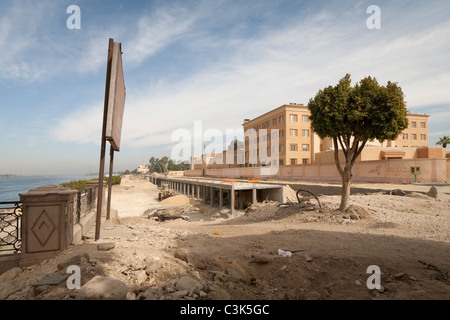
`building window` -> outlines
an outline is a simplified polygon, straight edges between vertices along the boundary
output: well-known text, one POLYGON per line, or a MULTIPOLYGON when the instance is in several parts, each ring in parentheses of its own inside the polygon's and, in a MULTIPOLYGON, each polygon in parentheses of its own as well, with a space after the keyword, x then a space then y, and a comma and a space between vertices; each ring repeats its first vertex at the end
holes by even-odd
POLYGON ((404 133, 403 134, 403 140, 407 140, 408 138, 408 134, 404 133))
POLYGON ((267 124, 267 128, 271 127, 270 126, 270 121, 268 121, 267 124))
POLYGON ((284 159, 279 159, 279 165, 284 165, 284 159))
POLYGON ((277 125, 277 118, 274 118, 273 121, 273 125, 277 125))
POLYGON ((302 119, 303 117, 303 122, 308 122, 309 117, 307 115, 303 115, 302 119))
POLYGON ((269 155, 270 157, 271 149, 269 146, 267 149, 267 155, 269 155))
POLYGON ((291 129, 290 132, 290 136, 297 136, 297 129, 291 129))
POLYGON ((284 115, 280 116, 279 120, 280 118, 280 123, 283 123, 284 121, 284 116, 282 116, 284 115))
POLYGON ((277 146, 273 146, 273 153, 278 153, 278 149, 277 146))
POLYGON ((297 122, 297 115, 293 114, 291 114, 290 117, 290 121, 293 122, 297 122))
POLYGON ((293 158, 291 158, 290 161, 291 165, 296 165, 297 161, 297 159, 293 158))
POLYGON ((421 140, 426 140, 426 134, 421 134, 421 140))
POLYGON ((271 139, 270 140, 271 136, 270 134, 271 133, 267 134, 267 141, 270 141, 271 139))
POLYGON ((290 151, 297 151, 298 149, 298 148, 297 144, 291 144, 290 147, 290 151))
POLYGON ((412 128, 416 128, 416 122, 411 122, 411 126, 412 128))
POLYGON ((309 135, 309 130, 305 129, 303 129, 302 132, 303 137, 308 137, 309 135))
POLYGON ((272 160, 272 164, 276 166, 277 164, 277 160, 272 160))
POLYGON ((263 123, 263 129, 267 128, 266 127, 266 123, 263 123))
POLYGON ((273 139, 277 139, 278 138, 277 131, 274 131, 273 134, 273 139))
POLYGON ((284 152, 284 145, 280 145, 280 152, 284 152))
POLYGON ((416 134, 412 134, 411 136, 412 140, 416 140, 416 134))
POLYGON ((284 130, 280 130, 279 132, 279 136, 282 137, 284 136, 284 130))
POLYGON ((303 158, 302 161, 303 164, 308 164, 309 160, 308 158, 303 158))
POLYGON ((309 151, 309 145, 307 144, 303 144, 302 146, 302 150, 305 151, 309 151))
POLYGON ((426 128, 426 123, 425 122, 421 122, 421 128, 426 128))

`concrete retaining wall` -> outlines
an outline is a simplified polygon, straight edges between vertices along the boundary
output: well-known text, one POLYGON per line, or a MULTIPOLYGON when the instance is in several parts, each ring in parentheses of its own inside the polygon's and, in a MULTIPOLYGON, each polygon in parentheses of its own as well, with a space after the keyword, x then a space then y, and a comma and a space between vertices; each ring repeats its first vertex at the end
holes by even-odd
MULTIPOLYGON (((414 182, 414 176, 411 172, 411 166, 420 166, 421 172, 417 177, 417 183, 443 183, 450 181, 450 160, 446 159, 389 159, 387 160, 361 161, 354 164, 353 170, 353 181, 366 182, 391 183, 414 182)), ((265 176, 261 174, 261 168, 257 167, 226 168, 220 169, 191 170, 185 171, 185 176, 205 176, 221 178, 262 178, 269 177, 277 179, 296 180, 335 181, 340 181, 341 178, 334 163, 327 164, 294 165, 284 166, 280 166, 277 173, 271 176, 265 176)))

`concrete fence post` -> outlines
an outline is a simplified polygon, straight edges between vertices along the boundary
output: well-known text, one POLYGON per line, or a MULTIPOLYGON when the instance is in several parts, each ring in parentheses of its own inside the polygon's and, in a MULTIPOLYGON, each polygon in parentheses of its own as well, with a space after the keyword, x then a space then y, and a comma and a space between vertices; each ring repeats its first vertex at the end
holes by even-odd
POLYGON ((22 254, 21 265, 25 266, 38 263, 43 260, 47 259, 66 249, 73 240, 73 235, 74 201, 77 191, 60 186, 54 185, 46 185, 19 195, 22 206, 22 254))

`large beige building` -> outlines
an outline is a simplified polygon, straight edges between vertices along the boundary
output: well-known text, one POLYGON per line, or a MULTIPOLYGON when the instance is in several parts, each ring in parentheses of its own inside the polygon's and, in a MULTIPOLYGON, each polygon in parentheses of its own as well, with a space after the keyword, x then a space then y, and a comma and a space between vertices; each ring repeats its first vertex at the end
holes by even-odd
MULTIPOLYGON (((291 103, 283 105, 253 119, 245 119, 243 124, 244 132, 254 129, 257 134, 245 139, 245 166, 256 166, 265 165, 260 160, 262 154, 271 157, 276 153, 280 165, 310 164, 316 162, 329 161, 328 157, 321 156, 320 153, 329 151, 334 149, 331 138, 321 139, 311 130, 308 107, 304 105, 291 103), (273 129, 279 130, 277 135, 273 129), (265 150, 260 150, 262 144, 265 150)), ((367 142, 367 148, 373 147, 371 154, 372 161, 385 158, 404 158, 416 153, 404 152, 402 148, 409 148, 428 147, 428 119, 429 115, 408 113, 409 125, 395 141, 388 141, 381 143, 377 141, 371 141, 367 142)))
POLYGON ((245 119, 243 125, 244 133, 253 128, 256 132, 257 138, 250 139, 246 138, 245 143, 245 166, 260 165, 260 162, 256 163, 252 163, 251 158, 252 146, 257 143, 256 154, 259 158, 261 151, 259 146, 262 142, 266 143, 267 150, 264 150, 269 157, 278 152, 278 157, 279 165, 303 164, 310 164, 313 160, 314 153, 319 151, 317 142, 319 137, 315 138, 310 126, 309 111, 305 105, 290 104, 281 106, 262 115, 254 119, 245 119), (265 136, 260 134, 262 128, 268 132, 265 136), (272 130, 278 128, 278 135, 272 130), (276 141, 276 138, 278 143, 271 143, 276 141))
POLYGON ((392 147, 428 147, 428 119, 429 115, 423 114, 418 114, 408 113, 407 117, 409 121, 409 125, 398 138, 397 140, 393 142, 392 147))

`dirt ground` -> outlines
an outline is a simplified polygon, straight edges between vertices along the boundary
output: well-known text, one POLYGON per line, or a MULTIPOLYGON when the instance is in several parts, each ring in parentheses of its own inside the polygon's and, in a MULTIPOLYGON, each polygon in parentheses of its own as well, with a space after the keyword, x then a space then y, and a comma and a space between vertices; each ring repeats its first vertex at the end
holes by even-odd
POLYGON ((82 244, 72 246, 54 258, 16 272, 6 286, 0 282, 0 299, 75 299, 78 290, 68 290, 64 283, 58 286, 36 286, 37 282, 45 276, 58 271, 58 264, 80 253, 88 253, 90 261, 82 263, 82 285, 96 275, 106 275, 124 282, 129 288, 128 299, 285 300, 367 300, 372 299, 401 300, 446 300, 450 298, 450 281, 448 274, 450 267, 450 195, 438 191, 437 199, 418 192, 409 192, 404 197, 380 192, 369 194, 352 194, 351 207, 345 214, 335 211, 339 207, 340 196, 323 195, 319 197, 323 210, 303 211, 299 204, 260 203, 237 213, 232 218, 228 212, 179 196, 159 203, 157 187, 147 181, 125 177, 120 186, 113 187, 112 208, 116 210, 119 217, 102 223, 101 240, 94 241, 92 229, 82 244), (182 275, 188 275, 202 283, 201 294, 182 294, 174 289, 174 284, 182 275), (157 210, 164 208, 169 212, 182 212, 191 219, 172 219, 161 221, 149 216, 157 210), (381 289, 368 289, 367 281, 372 274, 367 272, 368 266, 378 266, 381 271, 381 289), (98 251, 97 244, 114 242, 114 248, 107 251, 98 251), (293 253, 289 258, 279 255, 279 249, 293 253))

